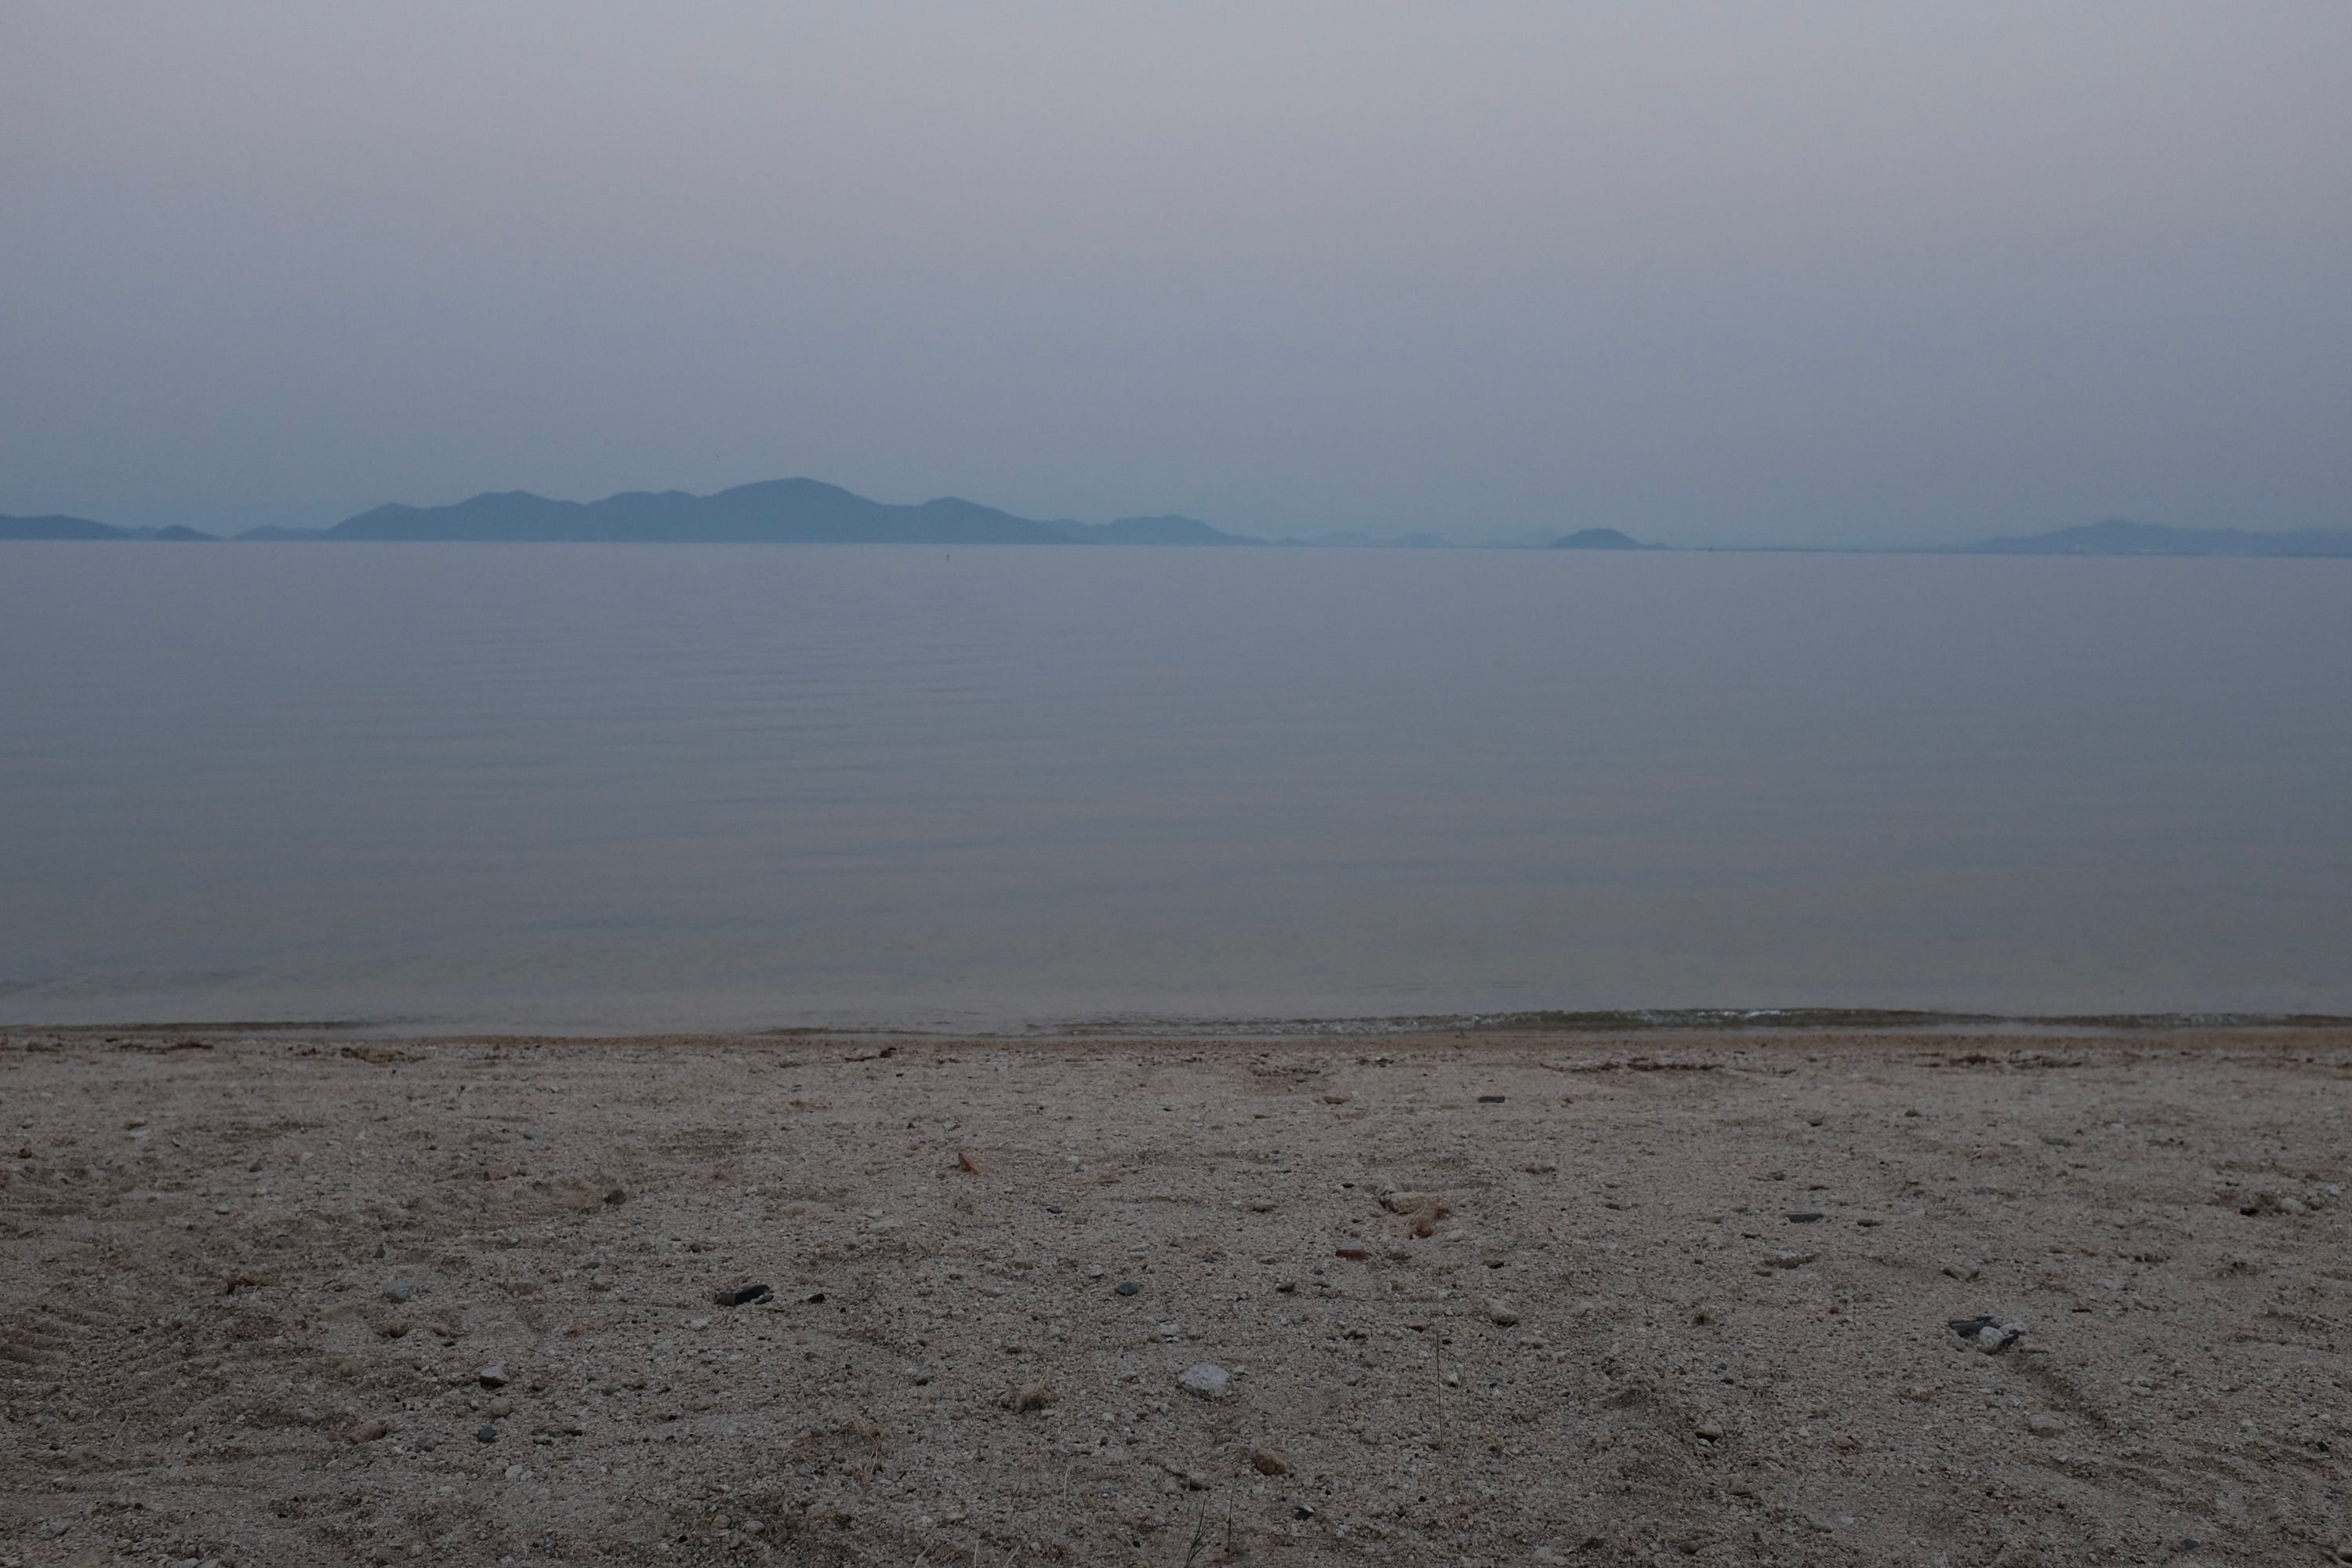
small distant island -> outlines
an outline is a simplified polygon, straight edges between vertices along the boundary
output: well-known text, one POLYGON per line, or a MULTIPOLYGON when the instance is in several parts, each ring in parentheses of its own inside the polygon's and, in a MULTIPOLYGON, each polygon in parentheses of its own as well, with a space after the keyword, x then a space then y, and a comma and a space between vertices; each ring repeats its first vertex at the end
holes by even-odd
POLYGON ((1586 529, 1563 536, 1553 542, 1549 548, 1567 550, 1631 551, 1661 550, 1668 548, 1661 544, 1641 542, 1613 528, 1599 527, 1586 529))
POLYGON ((1998 537, 1952 548, 1952 552, 1983 554, 2267 557, 2352 556, 2352 529, 2315 529, 2266 532, 2230 528, 2180 528, 2110 518, 2098 522, 2031 535, 1998 537))
MULTIPOLYGON (((1029 519, 952 496, 912 505, 880 502, 814 479, 786 479, 745 485, 701 496, 682 491, 627 492, 588 502, 559 500, 523 491, 485 493, 443 507, 385 504, 322 529, 265 525, 228 537, 245 542, 764 543, 982 545, 993 544, 1416 549, 1469 548, 1433 534, 1375 535, 1352 531, 1276 541, 1241 535, 1180 514, 1132 517, 1104 523, 1029 519)), ((2269 532, 2231 528, 2183 528, 2112 519, 2035 534, 1994 537, 1969 543, 1906 547, 1713 546, 1713 552, 1961 554, 2137 557, 2352 558, 2352 529, 2305 529, 2269 532)), ((68 515, 0 517, 0 541, 199 542, 223 538, 183 526, 124 527, 68 515)), ((1605 525, 1547 539, 1541 532, 1476 548, 1664 552, 1677 547, 1640 541, 1605 525)))

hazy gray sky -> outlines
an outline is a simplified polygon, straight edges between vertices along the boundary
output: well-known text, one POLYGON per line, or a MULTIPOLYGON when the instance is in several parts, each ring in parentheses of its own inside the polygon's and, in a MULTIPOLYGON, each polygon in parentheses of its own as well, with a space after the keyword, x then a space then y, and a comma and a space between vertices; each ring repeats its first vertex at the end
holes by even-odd
POLYGON ((1186 511, 1251 532, 1428 529, 1467 538, 1603 523, 1678 542, 1936 540, 2124 516, 2260 527, 2352 524, 2352 5, 2327 3, 1734 4, 0 4, 0 510, 216 527, 329 521, 385 499, 426 502, 517 486, 569 497, 811 474, 894 501, 952 492, 1038 516, 1186 511))

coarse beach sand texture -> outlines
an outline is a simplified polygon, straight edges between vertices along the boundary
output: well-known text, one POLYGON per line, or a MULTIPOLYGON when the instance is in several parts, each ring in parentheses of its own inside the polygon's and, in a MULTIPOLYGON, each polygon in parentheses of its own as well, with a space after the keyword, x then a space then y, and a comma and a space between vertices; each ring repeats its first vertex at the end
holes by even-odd
POLYGON ((2352 1558, 2352 1257, 2341 1190, 2352 1155, 2352 1031, 2285 1028, 2095 1036, 1780 1034, 1004 1041, 800 1037, 562 1041, 12 1031, 0 1043, 0 1560, 25 1564, 594 1563, 1008 1564, 2294 1564, 2352 1558))

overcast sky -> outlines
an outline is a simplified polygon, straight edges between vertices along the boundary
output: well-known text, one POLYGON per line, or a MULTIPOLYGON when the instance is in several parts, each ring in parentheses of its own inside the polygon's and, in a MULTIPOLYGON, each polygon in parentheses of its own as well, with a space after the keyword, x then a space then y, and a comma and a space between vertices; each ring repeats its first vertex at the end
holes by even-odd
POLYGON ((1250 533, 1430 530, 1467 539, 1603 524, 1678 542, 1923 542, 2126 516, 2181 524, 2352 525, 2352 5, 2326 3, 1617 4, 610 4, 190 5, 0 0, 0 510, 210 527, 326 522, 387 499, 432 503, 509 487, 574 498, 810 474, 893 501, 955 493, 1029 514, 1087 519, 1178 510, 1250 533))

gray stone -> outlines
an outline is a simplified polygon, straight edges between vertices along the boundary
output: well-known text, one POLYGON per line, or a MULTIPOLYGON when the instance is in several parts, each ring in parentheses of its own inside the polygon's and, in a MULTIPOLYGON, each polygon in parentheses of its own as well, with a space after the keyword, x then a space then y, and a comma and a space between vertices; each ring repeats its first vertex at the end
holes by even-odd
POLYGON ((1221 1399, 1230 1391, 1231 1375, 1227 1370, 1213 1363, 1201 1363, 1186 1368, 1178 1377, 1178 1385, 1185 1392, 1204 1399, 1221 1399))

